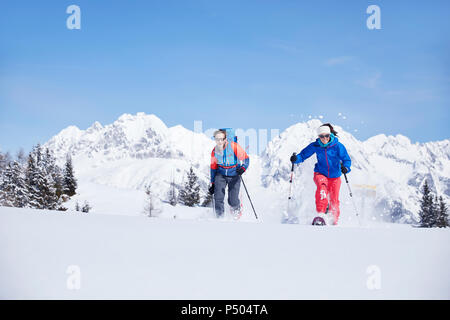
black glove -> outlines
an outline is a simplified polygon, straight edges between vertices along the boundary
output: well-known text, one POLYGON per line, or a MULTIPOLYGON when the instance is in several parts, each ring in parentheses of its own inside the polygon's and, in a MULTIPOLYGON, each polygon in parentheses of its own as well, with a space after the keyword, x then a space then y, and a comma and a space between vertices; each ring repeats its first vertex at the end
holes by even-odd
POLYGON ((349 171, 348 170, 346 167, 342 166, 341 167, 341 171, 344 175, 345 174, 349 171))
POLYGON ((243 167, 238 167, 236 170, 236 171, 238 175, 242 175, 245 171, 245 168, 243 167))
POLYGON ((297 156, 298 155, 294 154, 290 157, 290 160, 293 164, 296 160, 297 162, 297 156))
POLYGON ((210 189, 208 189, 210 194, 213 195, 214 193, 214 188, 215 190, 214 183, 212 183, 212 185, 208 188, 210 189))

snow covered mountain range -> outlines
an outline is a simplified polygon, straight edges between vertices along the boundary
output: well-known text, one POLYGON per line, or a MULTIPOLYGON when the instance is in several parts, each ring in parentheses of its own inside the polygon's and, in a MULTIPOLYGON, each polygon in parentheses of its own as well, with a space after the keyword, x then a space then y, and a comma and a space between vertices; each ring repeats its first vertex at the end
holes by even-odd
MULTIPOLYGON (((45 143, 44 147, 51 149, 60 163, 64 161, 67 153, 71 154, 80 187, 84 184, 117 188, 125 193, 143 189, 150 181, 156 195, 164 201, 171 181, 181 186, 191 165, 199 177, 201 187, 205 192, 209 179, 210 153, 215 143, 203 133, 196 133, 181 126, 168 127, 156 116, 140 112, 135 115, 124 114, 111 124, 103 126, 96 121, 89 129, 81 130, 75 126, 69 126, 45 143)), ((450 140, 414 144, 406 137, 401 135, 393 136, 378 135, 361 142, 340 127, 335 125, 341 142, 345 145, 353 162, 352 172, 348 175, 358 208, 367 212, 370 217, 409 223, 416 221, 420 195, 419 188, 426 178, 436 193, 450 200, 450 140)), ((289 156, 294 152, 298 152, 316 138, 316 128, 322 124, 319 120, 314 119, 307 122, 295 124, 270 141, 261 155, 251 155, 250 168, 244 176, 251 186, 256 199, 271 199, 271 205, 263 207, 267 210, 273 210, 281 205, 286 206, 290 168, 289 156)), ((294 197, 299 211, 313 211, 315 185, 312 180, 312 171, 316 160, 314 156, 295 168, 294 197)), ((348 191, 343 178, 341 190, 341 207, 350 209, 348 191)))

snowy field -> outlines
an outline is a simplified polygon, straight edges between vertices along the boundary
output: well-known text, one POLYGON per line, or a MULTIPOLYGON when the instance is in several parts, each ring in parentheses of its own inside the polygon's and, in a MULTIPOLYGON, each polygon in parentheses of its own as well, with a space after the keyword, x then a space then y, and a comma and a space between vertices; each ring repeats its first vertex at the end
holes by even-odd
POLYGON ((405 225, 389 224, 373 224, 369 226, 316 227, 305 225, 289 225, 251 220, 235 221, 210 219, 174 219, 72 212, 58 212, 0 207, 0 299, 227 299, 450 299, 450 233, 448 229, 420 229, 405 225))

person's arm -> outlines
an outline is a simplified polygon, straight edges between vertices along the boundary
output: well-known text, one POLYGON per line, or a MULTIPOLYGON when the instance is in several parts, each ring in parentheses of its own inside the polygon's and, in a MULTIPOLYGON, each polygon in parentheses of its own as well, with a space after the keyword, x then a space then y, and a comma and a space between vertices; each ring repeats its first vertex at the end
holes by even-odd
POLYGON ((297 159, 294 163, 298 164, 299 163, 303 162, 313 155, 315 152, 315 147, 313 146, 314 142, 305 147, 298 155, 297 153, 297 159))
POLYGON ((347 169, 347 173, 351 171, 351 160, 345 147, 342 143, 339 143, 339 154, 338 154, 343 166, 347 169))
POLYGON ((247 170, 249 166, 249 157, 242 147, 237 143, 233 142, 232 143, 232 148, 235 154, 240 161, 242 161, 242 165, 241 163, 240 167, 244 168, 244 170, 247 170))
POLYGON ((216 159, 214 150, 213 148, 211 155, 211 162, 210 167, 211 179, 210 177, 211 183, 213 183, 215 182, 215 178, 218 166, 217 163, 217 159, 216 159))

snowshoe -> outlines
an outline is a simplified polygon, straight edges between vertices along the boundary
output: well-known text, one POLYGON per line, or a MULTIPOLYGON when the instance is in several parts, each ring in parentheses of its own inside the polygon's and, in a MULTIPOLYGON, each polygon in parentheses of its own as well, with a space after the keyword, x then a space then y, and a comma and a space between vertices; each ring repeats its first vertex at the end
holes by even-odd
POLYGON ((239 220, 241 218, 243 209, 242 202, 240 206, 238 209, 231 209, 231 214, 234 220, 239 220))
POLYGON ((319 216, 318 216, 314 218, 312 222, 312 225, 322 226, 326 225, 326 223, 324 219, 325 218, 323 218, 319 216))
POLYGON ((284 215, 281 220, 281 223, 284 224, 299 224, 299 218, 296 216, 292 215, 286 216, 288 215, 284 215))

